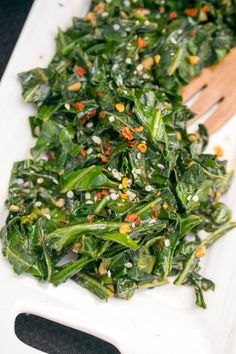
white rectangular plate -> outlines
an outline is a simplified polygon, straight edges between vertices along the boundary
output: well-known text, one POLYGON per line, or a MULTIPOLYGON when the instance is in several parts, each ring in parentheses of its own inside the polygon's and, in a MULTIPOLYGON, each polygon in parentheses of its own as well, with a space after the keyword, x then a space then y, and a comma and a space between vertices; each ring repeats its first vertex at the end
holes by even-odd
MULTIPOLYGON (((0 323, 1 347, 5 354, 23 354, 39 352, 19 342, 14 333, 14 323, 16 315, 22 312, 34 313, 95 335, 113 343, 122 353, 129 354, 200 354, 236 354, 236 279, 234 275, 236 271, 236 232, 231 230, 226 237, 220 240, 210 250, 202 265, 202 272, 215 281, 217 285, 215 293, 210 292, 206 294, 208 309, 204 310, 196 308, 192 289, 171 285, 149 290, 138 291, 130 301, 111 299, 108 303, 102 302, 71 281, 56 288, 51 285, 41 284, 27 275, 19 277, 15 275, 7 261, 1 255, 0 260, 0 281, 1 285, 0 308, 0 323)), ((4 208, 11 168, 14 161, 23 159, 29 156, 29 149, 33 144, 27 117, 33 113, 33 108, 23 102, 20 85, 16 74, 36 66, 46 66, 53 55, 55 46, 54 41, 58 26, 64 29, 70 25, 72 16, 84 16, 90 2, 86 0, 36 0, 24 28, 1 83, 0 90, 0 200, 0 221, 3 226, 6 215, 4 208)), ((234 118, 219 132, 212 137, 209 152, 216 145, 221 145, 224 149, 226 158, 230 161, 229 165, 234 168, 236 153, 236 119, 234 118)), ((224 201, 232 207, 236 218, 236 185, 235 180, 224 201)))

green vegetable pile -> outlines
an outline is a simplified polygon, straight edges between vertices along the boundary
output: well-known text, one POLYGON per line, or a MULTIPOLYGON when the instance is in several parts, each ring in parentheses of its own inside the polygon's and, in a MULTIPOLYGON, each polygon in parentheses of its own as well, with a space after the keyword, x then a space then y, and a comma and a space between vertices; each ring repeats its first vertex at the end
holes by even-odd
POLYGON ((233 173, 226 173, 226 162, 214 155, 203 153, 209 139, 206 129, 200 124, 198 134, 189 134, 185 124, 194 115, 182 102, 180 88, 201 72, 202 68, 221 60, 235 43, 236 23, 235 2, 213 0, 209 1, 107 0, 106 2, 93 1, 89 13, 83 18, 74 18, 72 27, 64 32, 58 30, 56 54, 47 68, 37 68, 20 74, 25 102, 36 105, 37 113, 29 119, 36 142, 32 150, 32 159, 16 162, 13 167, 9 190, 9 197, 6 203, 9 213, 5 226, 1 232, 3 251, 17 274, 28 272, 40 280, 52 282, 56 286, 70 278, 102 299, 114 296, 128 300, 136 289, 153 287, 168 283, 168 278, 173 276, 175 284, 193 285, 196 295, 196 305, 206 308, 202 292, 214 288, 214 283, 200 275, 199 259, 206 254, 208 247, 229 230, 236 226, 236 222, 231 222, 231 212, 227 206, 219 201, 220 196, 228 190, 233 173), (200 231, 207 231, 207 236, 202 239, 200 231))

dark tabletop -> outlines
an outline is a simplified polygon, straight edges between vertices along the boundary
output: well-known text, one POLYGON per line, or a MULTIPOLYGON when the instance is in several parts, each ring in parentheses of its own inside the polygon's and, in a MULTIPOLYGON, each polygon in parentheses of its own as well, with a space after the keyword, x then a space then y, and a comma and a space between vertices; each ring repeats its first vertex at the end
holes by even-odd
MULTIPOLYGON (((111 345, 97 338, 87 334, 58 324, 36 316, 30 315, 22 314, 17 317, 15 324, 15 330, 17 337, 25 343, 50 354, 119 354, 119 351, 111 345)), ((19 35, 28 13, 33 2, 33 0, 0 0, 0 79, 8 62, 8 61, 19 35)), ((2 349, 2 353, 7 354, 3 347, 2 349)), ((79 322, 79 314, 78 316, 78 324, 79 322)))

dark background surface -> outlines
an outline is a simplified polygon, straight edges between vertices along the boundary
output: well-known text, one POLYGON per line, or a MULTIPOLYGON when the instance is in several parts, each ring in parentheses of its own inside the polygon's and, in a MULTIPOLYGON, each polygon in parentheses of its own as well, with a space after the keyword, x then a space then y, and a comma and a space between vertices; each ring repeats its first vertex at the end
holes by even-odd
MULTIPOLYGON (((25 343, 43 351, 49 354, 119 354, 118 350, 111 345, 94 337, 87 334, 32 315, 27 315, 23 314, 18 316, 15 323, 15 331, 17 336, 25 343)), ((0 0, 0 79, 2 75, 9 59, 24 23, 33 1, 34 0, 0 0)), ((4 348, 1 348, 1 353, 6 354, 4 348)), ((79 313, 78 315, 78 324, 79 322, 79 313)), ((100 319, 104 320, 108 319, 100 319)))

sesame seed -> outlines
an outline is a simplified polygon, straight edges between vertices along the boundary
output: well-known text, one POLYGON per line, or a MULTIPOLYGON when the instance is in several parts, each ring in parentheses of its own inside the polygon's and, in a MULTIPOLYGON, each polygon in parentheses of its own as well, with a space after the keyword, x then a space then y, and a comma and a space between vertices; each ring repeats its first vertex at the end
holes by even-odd
POLYGON ((143 66, 144 65, 140 64, 136 67, 137 71, 142 71, 143 70, 143 66))
POLYGON ((132 184, 132 179, 128 179, 127 184, 129 188, 132 184))
POLYGON ((196 195, 195 194, 192 198, 193 201, 195 202, 199 201, 199 197, 196 195))
POLYGON ((112 175, 115 176, 113 177, 120 181, 122 180, 122 175, 123 177, 122 173, 119 172, 115 169, 113 169, 112 171, 112 175))
POLYGON ((150 185, 146 185, 145 187, 145 191, 150 192, 154 190, 154 188, 150 185))
POLYGON ((86 127, 88 128, 92 128, 94 124, 92 123, 94 122, 91 122, 87 123, 86 127))
POLYGON ((111 3, 113 1, 111 0, 106 0, 107 3, 111 3))
POLYGON ((48 214, 44 214, 44 215, 49 221, 51 218, 52 217, 48 214))
POLYGON ((25 181, 21 178, 19 178, 16 180, 17 184, 23 184, 24 182, 25 181))
POLYGON ((126 264, 125 262, 125 267, 130 268, 132 267, 132 263, 131 262, 127 262, 126 264))
POLYGON ((87 200, 85 204, 90 205, 95 203, 91 200, 87 200))
POLYGON ((118 76, 117 79, 117 84, 118 86, 122 86, 123 84, 123 78, 120 76, 118 76))
POLYGON ((35 201, 35 206, 38 207, 39 207, 43 204, 42 203, 41 201, 37 201, 36 203, 35 201))
POLYGON ((38 184, 42 184, 44 182, 44 178, 40 177, 42 178, 38 178, 37 181, 38 184))
POLYGON ((163 164, 157 164, 157 165, 160 169, 164 169, 165 168, 163 164))
POLYGON ((146 72, 143 76, 144 79, 149 79, 149 76, 146 72))
POLYGON ((100 145, 102 141, 100 137, 96 136, 92 136, 92 138, 91 138, 94 143, 99 145, 99 143, 100 145))
POLYGON ((109 191, 111 193, 116 193, 116 190, 114 188, 110 188, 109 191))
POLYGON ((137 156, 138 160, 140 160, 142 156, 141 152, 140 152, 136 154, 138 155, 137 156))
POLYGON ((111 272, 112 271, 108 270, 107 274, 110 279, 111 277, 111 272))
POLYGON ((110 122, 114 122, 115 121, 115 117, 114 116, 110 116, 109 119, 110 122))
POLYGON ((135 25, 139 25, 140 24, 139 20, 136 20, 135 23, 135 25))
POLYGON ((55 203, 56 206, 60 208, 62 208, 65 204, 65 200, 63 198, 59 198, 55 203))
POLYGON ((70 110, 70 104, 67 103, 63 106, 67 109, 65 110, 70 110))
POLYGON ((129 5, 130 7, 130 1, 126 0, 124 1, 124 5, 128 7, 129 5))
POLYGON ((149 20, 145 20, 144 25, 149 26, 150 25, 150 21, 149 20))
POLYGON ((167 238, 164 242, 165 246, 168 247, 170 246, 170 240, 168 239, 167 238))
POLYGON ((116 200, 117 199, 119 195, 116 193, 111 193, 110 197, 111 197, 112 200, 116 200))
POLYGON ((150 219, 148 222, 148 224, 153 224, 157 221, 154 219, 150 219))
POLYGON ((136 198, 136 194, 128 190, 126 193, 129 197, 129 198, 131 201, 135 199, 136 198))
POLYGON ((108 12, 104 12, 100 15, 103 17, 107 17, 109 15, 108 12))
POLYGON ((120 25, 118 24, 114 24, 113 27, 114 30, 117 31, 120 29, 120 25))
POLYGON ((34 134, 37 136, 41 135, 40 134, 40 127, 38 126, 36 126, 34 130, 34 134))
POLYGON ((132 62, 131 58, 126 58, 125 62, 128 64, 131 64, 132 62))
POLYGON ((187 198, 188 202, 189 201, 193 198, 192 197, 190 194, 187 198))
POLYGON ((115 71, 119 68, 119 65, 118 64, 114 64, 112 67, 112 70, 115 71))
POLYGON ((73 191, 68 191, 67 194, 66 194, 68 198, 73 198, 74 195, 73 191))
POLYGON ((29 181, 25 181, 23 184, 23 188, 27 189, 31 187, 31 182, 29 181))
POLYGON ((137 169, 135 167, 132 171, 133 175, 141 175, 142 172, 141 169, 137 169))
POLYGON ((85 195, 85 199, 87 200, 91 199, 91 194, 88 192, 86 192, 85 195))
POLYGON ((90 147, 87 151, 87 155, 91 154, 93 151, 94 150, 90 147))

